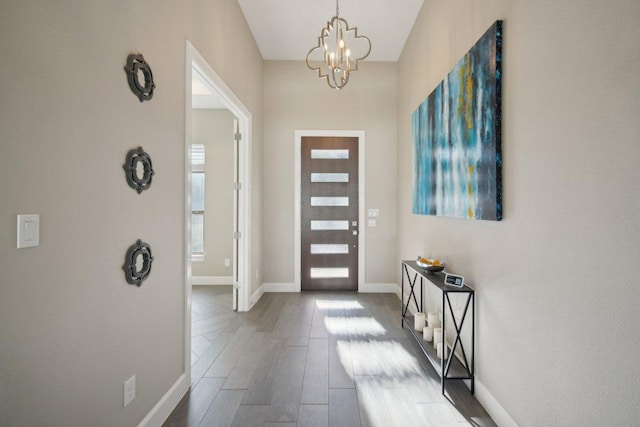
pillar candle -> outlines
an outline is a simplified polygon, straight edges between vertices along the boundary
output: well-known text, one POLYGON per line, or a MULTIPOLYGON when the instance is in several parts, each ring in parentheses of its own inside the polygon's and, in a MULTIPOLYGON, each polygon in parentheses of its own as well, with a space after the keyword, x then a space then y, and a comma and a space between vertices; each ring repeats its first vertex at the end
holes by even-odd
POLYGON ((440 327, 439 312, 428 312, 427 319, 427 323, 429 327, 435 328, 440 327))
POLYGON ((431 342, 433 339, 433 328, 429 326, 428 326, 423 329, 423 339, 428 342, 431 342))
POLYGON ((448 358, 448 354, 449 348, 444 344, 446 343, 442 342, 437 344, 437 357, 441 360, 444 356, 444 360, 448 358))
POLYGON ((442 328, 437 327, 439 328, 434 328, 433 333, 433 344, 437 349, 437 345, 442 342, 442 328))
POLYGON ((425 323, 425 314, 419 312, 415 314, 414 321, 414 329, 417 331, 423 331, 424 327, 426 326, 425 323))

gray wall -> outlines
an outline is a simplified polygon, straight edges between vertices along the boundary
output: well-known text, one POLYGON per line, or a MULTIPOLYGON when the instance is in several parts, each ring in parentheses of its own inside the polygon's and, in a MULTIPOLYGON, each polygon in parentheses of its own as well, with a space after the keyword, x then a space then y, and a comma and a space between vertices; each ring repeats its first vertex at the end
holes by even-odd
POLYGON ((361 63, 359 71, 353 74, 348 85, 341 91, 332 90, 301 62, 265 61, 265 120, 264 195, 265 199, 263 260, 265 270, 263 283, 293 283, 294 229, 294 130, 364 130, 366 150, 365 161, 365 206, 360 209, 377 208, 381 211, 375 228, 366 228, 366 283, 390 283, 395 281, 396 219, 396 122, 396 65, 392 63, 361 63))
POLYGON ((228 109, 194 109, 192 117, 192 142, 205 144, 205 224, 204 235, 205 257, 204 262, 192 262, 192 276, 201 276, 232 277, 232 266, 225 267, 224 260, 229 259, 232 263, 233 255, 233 223, 234 201, 233 197, 234 167, 234 116, 228 109))
POLYGON ((518 2, 505 0, 477 1, 426 0, 399 62, 398 153, 398 263, 419 253, 438 254, 452 271, 463 274, 477 290, 477 373, 484 390, 493 395, 521 426, 635 425, 640 417, 638 401, 640 334, 638 323, 640 230, 640 72, 640 2, 617 0, 604 3, 590 0, 518 2), (412 168, 402 167, 412 163, 411 113, 496 19, 504 19, 503 141, 504 220, 500 223, 411 215, 412 168))
POLYGON ((0 425, 49 426, 136 426, 184 372, 184 237, 185 39, 189 39, 253 114, 253 268, 260 269, 261 228, 262 118, 263 62, 236 0, 166 2, 113 0, 105 3, 74 0, 32 3, 11 0, 0 3, 0 261, 0 425), (151 244, 155 260, 150 278, 139 288, 126 284, 121 267, 127 247, 139 237, 151 244), (157 87, 152 101, 142 103, 130 92, 123 69, 128 53, 141 52, 152 67, 157 87), (140 195, 126 185, 122 167, 127 151, 140 145, 151 155, 156 173, 151 188, 140 195), (41 244, 38 248, 16 250, 16 217, 18 213, 41 213, 41 244), (123 409, 123 382, 135 373, 137 377, 137 398, 123 409))

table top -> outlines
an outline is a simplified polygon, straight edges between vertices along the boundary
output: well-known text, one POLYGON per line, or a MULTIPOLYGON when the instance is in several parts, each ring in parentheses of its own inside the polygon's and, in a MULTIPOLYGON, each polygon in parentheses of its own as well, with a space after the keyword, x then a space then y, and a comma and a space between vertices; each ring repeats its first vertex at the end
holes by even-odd
POLYGON ((433 273, 434 272, 430 272, 424 268, 419 266, 415 260, 403 260, 402 263, 413 270, 421 276, 428 280, 436 286, 442 290, 446 292, 466 292, 464 293, 474 292, 474 290, 465 284, 463 287, 458 287, 445 284, 445 271, 433 273))

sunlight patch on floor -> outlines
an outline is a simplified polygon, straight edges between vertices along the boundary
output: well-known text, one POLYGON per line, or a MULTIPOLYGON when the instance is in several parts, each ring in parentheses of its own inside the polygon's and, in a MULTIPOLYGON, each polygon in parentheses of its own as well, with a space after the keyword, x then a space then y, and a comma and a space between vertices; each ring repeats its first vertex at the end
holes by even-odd
POLYGON ((358 336, 377 336, 386 334, 386 329, 372 317, 326 317, 323 321, 328 332, 333 335, 358 336))
POLYGON ((423 376, 423 372, 417 359, 398 342, 385 340, 386 341, 337 341, 337 348, 338 355, 343 366, 353 365, 353 375, 372 375, 377 376, 384 381, 400 381, 423 376))
POLYGON ((316 300, 316 306, 321 310, 339 310, 344 309, 348 310, 353 309, 363 309, 363 307, 358 301, 352 300, 316 300))

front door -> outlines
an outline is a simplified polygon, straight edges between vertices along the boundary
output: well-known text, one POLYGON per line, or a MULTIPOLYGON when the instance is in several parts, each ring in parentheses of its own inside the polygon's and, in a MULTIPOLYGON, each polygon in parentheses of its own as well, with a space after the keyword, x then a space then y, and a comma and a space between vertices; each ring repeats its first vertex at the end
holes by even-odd
POLYGON ((359 216, 358 179, 358 137, 312 137, 304 136, 301 140, 301 290, 358 290, 358 220, 359 216))

